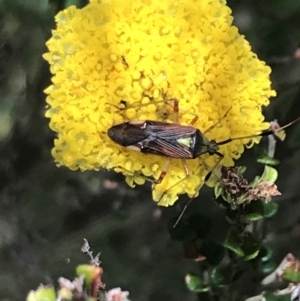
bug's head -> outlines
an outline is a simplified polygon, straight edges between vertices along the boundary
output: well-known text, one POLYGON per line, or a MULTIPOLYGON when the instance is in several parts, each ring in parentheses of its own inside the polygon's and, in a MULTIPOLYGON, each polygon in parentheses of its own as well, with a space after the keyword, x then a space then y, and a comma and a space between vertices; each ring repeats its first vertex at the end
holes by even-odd
POLYGON ((127 146, 128 142, 128 136, 126 132, 127 124, 128 123, 123 123, 121 124, 115 125, 108 129, 107 134, 111 140, 118 144, 123 146, 127 146))
POLYGON ((207 145, 207 153, 208 151, 209 155, 213 155, 217 153, 218 153, 219 149, 218 142, 217 144, 216 140, 211 140, 207 145))

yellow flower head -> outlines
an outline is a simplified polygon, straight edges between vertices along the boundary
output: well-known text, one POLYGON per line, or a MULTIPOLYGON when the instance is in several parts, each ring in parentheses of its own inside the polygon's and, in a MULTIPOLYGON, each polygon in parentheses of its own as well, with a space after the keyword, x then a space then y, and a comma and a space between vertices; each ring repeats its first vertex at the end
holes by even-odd
MULTIPOLYGON (((193 126, 203 132, 217 122, 217 125, 205 134, 208 140, 222 141, 228 138, 254 134, 268 127, 261 112, 262 105, 268 105, 270 96, 276 94, 271 89, 269 80, 270 68, 253 53, 249 44, 232 24, 231 11, 222 0, 92 0, 83 10, 72 6, 61 12, 56 17, 57 26, 47 44, 49 51, 43 56, 49 63, 53 74, 52 85, 46 89, 48 108, 46 114, 50 119, 50 128, 58 134, 52 153, 58 166, 64 165, 73 170, 83 170, 106 168, 115 170, 124 174, 129 185, 143 184, 145 180, 140 175, 157 179, 165 167, 166 157, 142 153, 126 148, 111 141, 107 134, 108 129, 114 125, 132 120, 150 120, 173 122, 172 103, 160 101, 175 98, 179 100, 179 123, 186 126, 198 115, 198 119, 193 126)), ((204 177, 217 160, 217 156, 204 155, 199 158, 186 161, 190 176, 176 185, 186 174, 181 159, 172 159, 171 166, 161 184, 155 186, 152 197, 161 205, 166 206, 173 205, 179 194, 186 193, 191 196, 196 195, 204 177)), ((224 154, 223 165, 233 165, 233 159, 240 157, 245 145, 249 146, 258 142, 260 138, 253 138, 234 141, 220 147, 219 153, 224 154)))

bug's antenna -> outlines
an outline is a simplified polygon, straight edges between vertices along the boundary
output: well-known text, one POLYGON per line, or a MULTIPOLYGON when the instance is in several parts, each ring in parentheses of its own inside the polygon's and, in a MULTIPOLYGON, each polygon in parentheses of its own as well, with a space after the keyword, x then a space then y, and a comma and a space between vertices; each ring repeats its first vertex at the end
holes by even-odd
POLYGON ((277 129, 270 129, 262 132, 258 134, 253 135, 245 136, 230 138, 227 139, 216 143, 218 144, 216 145, 222 145, 230 143, 231 141, 243 139, 252 138, 262 136, 267 136, 272 134, 276 134, 276 133, 281 131, 292 125, 300 120, 300 117, 298 117, 298 118, 289 123, 284 126, 281 127, 277 129))
POLYGON ((174 229, 178 224, 185 212, 190 203, 192 202, 193 198, 191 198, 186 204, 180 214, 173 226, 174 229))
MULTIPOLYGON (((196 195, 196 194, 192 197, 191 197, 182 210, 179 216, 173 226, 174 229, 178 224, 184 214, 187 209, 187 208, 194 199, 196 195)), ((215 169, 219 164, 223 157, 221 157, 211 171, 209 171, 207 175, 205 177, 202 183, 198 189, 198 193, 200 191, 203 186, 210 178, 212 174, 215 169)))

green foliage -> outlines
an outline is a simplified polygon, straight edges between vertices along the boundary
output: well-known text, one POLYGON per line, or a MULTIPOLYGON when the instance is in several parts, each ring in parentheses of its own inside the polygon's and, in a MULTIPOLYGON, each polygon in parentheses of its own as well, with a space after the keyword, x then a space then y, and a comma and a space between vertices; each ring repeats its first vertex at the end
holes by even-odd
MULTIPOLYGON (((277 195, 278 191, 274 183, 279 175, 274 168, 266 165, 262 176, 257 176, 250 184, 243 176, 245 171, 245 167, 228 168, 222 167, 221 172, 222 175, 219 182, 215 187, 215 201, 219 208, 223 209, 229 226, 223 245, 228 251, 227 261, 230 260, 225 266, 222 260, 225 256, 224 248, 213 242, 207 233, 209 233, 211 226, 208 217, 201 216, 202 223, 197 223, 198 226, 203 228, 205 235, 193 238, 202 240, 202 245, 199 251, 205 258, 209 268, 206 268, 205 273, 209 274, 209 280, 204 283, 199 277, 193 276, 188 284, 189 289, 195 292, 206 292, 207 287, 212 291, 218 292, 219 289, 232 286, 240 277, 244 272, 239 266, 242 262, 247 263, 260 272, 264 274, 270 274, 276 269, 276 265, 272 258, 273 250, 269 247, 263 244, 263 238, 259 229, 259 223, 264 223, 278 212, 278 205, 270 201, 272 195, 277 195)), ((300 281, 300 272, 292 268, 284 271, 282 278, 295 282, 300 281)), ((266 300, 285 300, 286 296, 276 296, 271 293, 266 293, 266 300)), ((193 217, 197 216, 194 212, 193 217)), ((199 221, 196 217, 194 220, 199 221)))
POLYGON ((290 301, 290 296, 288 295, 276 295, 273 293, 269 291, 265 292, 263 296, 264 296, 264 300, 269 301, 290 301))
POLYGON ((50 286, 49 287, 41 286, 35 291, 31 291, 28 295, 26 301, 56 301, 56 295, 54 287, 50 286))
POLYGON ((278 165, 280 162, 280 161, 272 157, 266 156, 266 155, 257 159, 257 162, 261 163, 265 165, 274 166, 278 165))
POLYGON ((274 202, 269 202, 271 203, 264 203, 263 205, 264 213, 264 217, 266 218, 270 218, 272 217, 277 213, 279 205, 278 204, 274 202))
POLYGON ((284 274, 283 272, 282 278, 286 280, 291 282, 296 283, 300 282, 300 271, 298 266, 298 269, 288 269, 290 268, 285 269, 284 274))
POLYGON ((187 286, 190 291, 197 293, 202 293, 207 292, 210 290, 210 286, 205 284, 199 277, 191 274, 187 274, 189 275, 186 275, 185 280, 187 286))
POLYGON ((222 287, 229 286, 231 283, 231 272, 230 267, 226 266, 222 267, 217 267, 213 269, 211 275, 211 279, 213 284, 218 287, 222 287))
POLYGON ((254 222, 260 220, 264 218, 264 202, 258 200, 258 201, 250 203, 247 208, 247 213, 245 213, 245 221, 248 222, 254 222))
POLYGON ((264 171, 262 175, 259 180, 260 181, 266 181, 270 182, 275 183, 278 177, 278 173, 277 170, 271 167, 266 165, 264 169, 264 171))
POLYGON ((239 256, 241 256, 241 257, 245 255, 244 251, 242 248, 239 233, 236 228, 231 228, 228 233, 226 239, 224 243, 224 246, 235 253, 239 256))
POLYGON ((53 286, 41 286, 35 291, 31 290, 27 296, 26 301, 56 301, 60 300, 67 301, 91 301, 110 300, 129 301, 128 297, 129 293, 118 288, 112 289, 107 292, 103 291, 105 286, 101 280, 103 269, 98 264, 98 255, 94 258, 86 239, 81 251, 87 254, 96 265, 92 265, 84 264, 77 266, 76 271, 78 277, 71 281, 65 278, 61 277, 58 279, 59 287, 56 292, 53 286))

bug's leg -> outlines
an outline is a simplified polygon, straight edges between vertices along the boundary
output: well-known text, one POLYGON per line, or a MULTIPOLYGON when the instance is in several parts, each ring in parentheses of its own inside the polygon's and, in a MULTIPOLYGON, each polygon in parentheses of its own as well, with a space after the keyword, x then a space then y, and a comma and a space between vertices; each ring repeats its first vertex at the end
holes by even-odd
POLYGON ((173 108, 174 115, 173 116, 173 121, 174 123, 178 123, 179 121, 179 104, 178 100, 174 98, 175 99, 171 99, 174 101, 173 108))
MULTIPOLYGON (((211 171, 209 168, 207 164, 199 157, 200 160, 202 164, 208 172, 203 181, 197 190, 197 193, 192 197, 190 199, 184 207, 175 223, 172 227, 176 227, 176 226, 181 219, 190 203, 191 203, 196 196, 202 188, 204 184, 208 182, 216 168, 219 166, 224 156, 224 155, 218 152, 216 154, 219 158, 216 163, 212 168, 211 171)), ((203 136, 204 135, 210 131, 218 125, 228 114, 231 109, 230 107, 225 113, 223 117, 222 117, 215 123, 203 132, 203 136)), ((190 125, 194 125, 196 122, 198 118, 198 116, 194 116, 196 117, 190 122, 190 125)), ((187 179, 188 176, 183 179, 187 179)))
MULTIPOLYGON (((186 176, 174 184, 163 192, 158 201, 158 204, 164 196, 171 190, 179 184, 185 181, 190 175, 189 169, 185 160, 183 158, 182 163, 183 161, 183 167, 185 171, 186 176)), ((173 102, 173 111, 174 113, 173 118, 173 122, 178 124, 179 120, 179 103, 178 99, 174 98, 172 99, 166 99, 167 102, 173 102)), ((155 181, 152 187, 153 191, 155 188, 156 184, 157 184, 161 183, 166 175, 171 163, 171 159, 169 158, 160 176, 157 181, 155 181)), ((189 125, 193 125, 198 119, 197 115, 196 114, 194 118, 189 124, 189 125)))
MULTIPOLYGON (((121 166, 117 166, 113 168, 118 168, 123 170, 127 172, 128 173, 129 173, 133 176, 139 177, 143 179, 148 182, 155 183, 156 181, 156 180, 140 174, 138 173, 132 172, 134 171, 128 170, 126 169, 121 166)), ((128 175, 124 175, 125 177, 128 175)))
POLYGON ((112 107, 116 109, 117 111, 113 112, 118 114, 124 119, 122 120, 127 120, 128 118, 127 119, 125 115, 126 109, 126 101, 122 99, 121 99, 119 103, 119 106, 114 104, 108 103, 107 102, 104 104, 112 107))
MULTIPOLYGON (((212 168, 213 169, 209 170, 200 186, 198 187, 197 192, 193 197, 191 197, 182 210, 179 216, 173 226, 173 228, 175 228, 183 216, 187 208, 194 199, 204 185, 205 184, 206 184, 212 175, 213 173, 220 164, 224 156, 224 155, 218 152, 219 153, 216 153, 219 157, 216 163, 212 168)), ((205 163, 204 166, 207 166, 205 163)))
POLYGON ((212 125, 202 133, 205 135, 206 134, 218 125, 221 121, 225 119, 231 109, 231 106, 220 119, 219 117, 219 120, 215 123, 212 125))
POLYGON ((161 183, 165 177, 170 167, 171 163, 171 158, 168 158, 166 161, 165 165, 158 179, 157 180, 153 180, 152 190, 154 190, 156 186, 156 185, 161 183))
POLYGON ((166 189, 160 197, 158 201, 158 204, 166 194, 175 187, 182 182, 184 182, 190 175, 188 167, 186 163, 186 160, 182 159, 183 165, 186 175, 186 176, 168 188, 166 189))
MULTIPOLYGON (((179 103, 178 99, 174 98, 170 98, 172 99, 167 99, 164 101, 169 102, 173 102, 173 113, 174 111, 173 122, 175 123, 179 123, 179 103)), ((188 124, 189 126, 193 126, 197 121, 199 116, 194 113, 187 111, 182 111, 180 112, 187 113, 188 113, 194 116, 194 117, 188 124)))
MULTIPOLYGON (((187 165, 186 160, 182 159, 183 167, 185 171, 186 176, 174 184, 163 192, 158 201, 158 204, 166 194, 175 187, 181 183, 187 180, 187 179, 190 175, 189 169, 187 165)), ((165 101, 169 102, 173 102, 173 113, 174 111, 173 121, 174 123, 178 123, 179 121, 179 103, 178 99, 174 98, 172 99, 168 99, 165 101)), ((195 114, 193 113, 189 113, 195 116, 194 117, 189 123, 190 126, 192 126, 197 122, 198 118, 199 117, 195 114)), ((167 173, 163 171, 162 174, 164 173, 163 177, 163 179, 166 174, 167 173)), ((159 183, 163 180, 161 179, 159 183)))
MULTIPOLYGON (((179 184, 187 180, 187 179, 190 175, 189 169, 185 160, 183 158, 182 163, 183 161, 183 167, 185 171, 186 176, 174 184, 163 192, 158 201, 158 204, 166 194, 175 187, 179 184)), ((178 124, 179 120, 179 103, 178 99, 174 98, 170 99, 166 99, 167 102, 173 102, 173 111, 174 113, 173 118, 173 122, 178 124)), ((165 167, 162 172, 161 176, 159 177, 158 182, 154 184, 152 189, 156 188, 155 187, 155 184, 157 184, 161 183, 167 172, 167 170, 170 166, 170 162, 167 162, 165 167), (166 168, 167 165, 167 169, 166 168)), ((194 125, 197 121, 198 120, 198 116, 196 114, 192 113, 190 114, 195 115, 195 116, 189 124, 190 126, 194 125)))

